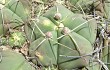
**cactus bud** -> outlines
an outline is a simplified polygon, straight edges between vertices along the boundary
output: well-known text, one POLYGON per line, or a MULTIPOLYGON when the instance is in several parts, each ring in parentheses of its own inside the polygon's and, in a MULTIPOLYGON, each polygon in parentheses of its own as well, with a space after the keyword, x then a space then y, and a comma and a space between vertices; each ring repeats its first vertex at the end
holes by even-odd
POLYGON ((62 17, 61 13, 56 13, 54 16, 55 21, 56 20, 60 20, 62 17))
POLYGON ((63 34, 66 34, 70 33, 70 29, 68 27, 64 27, 62 31, 63 34))
POLYGON ((46 38, 52 38, 52 33, 51 32, 47 32, 46 34, 45 32, 46 38))

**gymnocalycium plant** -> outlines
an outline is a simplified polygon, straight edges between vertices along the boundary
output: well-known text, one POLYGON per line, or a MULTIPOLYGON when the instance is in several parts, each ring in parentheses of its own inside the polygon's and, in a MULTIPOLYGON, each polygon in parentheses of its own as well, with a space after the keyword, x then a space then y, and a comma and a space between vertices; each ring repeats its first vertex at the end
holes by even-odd
POLYGON ((99 0, 94 1, 90 0, 0 0, 0 52, 0 69, 5 70, 100 70, 104 69, 109 70, 109 65, 105 66, 107 65, 102 61, 109 62, 109 52, 105 52, 109 48, 101 47, 96 47, 99 46, 108 46, 108 41, 105 45, 105 40, 107 39, 108 40, 108 34, 106 34, 106 28, 104 22, 106 21, 103 21, 109 17, 106 15, 108 10, 107 10, 105 6, 109 7, 107 6, 109 5, 105 3, 107 2, 102 2, 99 0), (105 5, 102 9, 97 6, 102 6, 102 4, 106 4, 105 5), (98 43, 97 41, 98 37, 100 41, 98 43))

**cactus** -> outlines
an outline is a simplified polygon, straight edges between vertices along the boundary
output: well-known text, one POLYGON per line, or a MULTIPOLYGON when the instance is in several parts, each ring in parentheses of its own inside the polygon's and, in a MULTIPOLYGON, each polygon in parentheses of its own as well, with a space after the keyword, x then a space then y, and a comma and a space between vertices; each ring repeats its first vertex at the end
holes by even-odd
POLYGON ((39 58, 36 61, 38 65, 48 66, 53 65, 58 66, 59 69, 66 69, 70 70, 72 69, 84 67, 88 64, 89 64, 89 59, 90 57, 88 56, 80 58, 80 56, 86 55, 93 52, 92 44, 94 43, 96 34, 95 31, 96 33, 95 27, 96 29, 96 23, 94 23, 90 22, 95 20, 94 18, 90 19, 87 20, 83 18, 83 15, 79 14, 75 14, 71 12, 71 11, 67 9, 63 6, 62 5, 58 5, 53 7, 44 14, 43 17, 39 17, 37 18, 33 21, 30 21, 33 23, 29 24, 26 24, 25 27, 25 31, 28 38, 31 42, 29 50, 30 56, 34 56, 39 58), (83 64, 79 63, 81 62, 85 64, 83 64), (59 14, 56 15, 56 13, 59 13, 59 14), (69 56, 73 56, 74 57, 69 57, 69 56), (56 9, 58 9, 58 12, 57 11, 56 9), (57 17, 55 16, 58 16, 58 20, 57 17), (31 32, 31 36, 30 34, 31 32), (85 51, 86 49, 86 53, 85 51), (78 57, 79 55, 79 59, 78 57), (77 17, 78 16, 80 17, 77 17))
POLYGON ((4 50, 0 52, 0 57, 1 55, 0 62, 0 69, 3 70, 35 70, 35 68, 30 65, 25 59, 22 55, 23 54, 20 54, 10 50, 4 50))
POLYGON ((21 32, 15 32, 11 34, 11 38, 10 36, 8 41, 9 45, 13 47, 14 46, 16 46, 21 47, 24 43, 26 41, 24 36, 22 35, 25 35, 21 32))
MULTIPOLYGON (((19 31, 21 30, 21 26, 23 25, 26 20, 27 22, 28 12, 29 14, 28 9, 26 13, 26 7, 24 7, 22 3, 20 1, 14 0, 0 0, 0 36, 1 38, 0 45, 5 45, 7 44, 13 47, 13 46, 17 46, 21 47, 26 40, 25 37, 22 36, 24 35, 23 32, 19 31), (9 37, 10 38, 6 37, 9 33, 9 37), (16 35, 16 39, 15 37, 16 35)), ((22 54, 14 52, 12 49, 8 49, 4 47, 0 46, 0 69, 3 70, 35 70, 35 68, 31 65, 30 64, 25 58, 22 54)))
POLYGON ((41 70, 92 70, 100 70, 103 68, 107 70, 110 68, 109 64, 104 64, 104 62, 108 63, 110 58, 109 55, 109 47, 108 36, 109 28, 103 23, 108 23, 109 15, 109 0, 102 1, 100 0, 94 0, 96 1, 90 0, 54 0, 56 1, 48 0, 0 0, 0 69, 5 70, 36 70, 34 69, 41 70), (98 37, 100 41, 97 42, 98 37), (96 24, 99 23, 98 25, 96 24))

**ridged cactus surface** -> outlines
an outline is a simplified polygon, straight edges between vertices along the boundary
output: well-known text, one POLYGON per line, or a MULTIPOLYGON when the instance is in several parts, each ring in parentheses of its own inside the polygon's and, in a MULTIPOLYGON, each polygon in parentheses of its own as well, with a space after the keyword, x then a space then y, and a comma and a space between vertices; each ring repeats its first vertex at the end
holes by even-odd
POLYGON ((94 43, 96 35, 96 23, 93 23, 91 22, 96 20, 94 18, 86 20, 83 15, 79 14, 75 14, 73 13, 69 10, 63 6, 61 5, 56 5, 48 10, 43 16, 37 18, 33 21, 29 22, 32 24, 26 24, 25 28, 26 34, 29 40, 31 40, 30 48, 29 49, 30 55, 37 56, 39 59, 38 65, 40 65, 39 61, 40 62, 45 66, 54 65, 59 66, 59 68, 64 69, 69 69, 78 68, 86 66, 89 62, 89 56, 81 58, 80 56, 83 56, 93 52, 93 49, 92 44, 94 43), (69 57, 69 56, 73 56, 74 57, 69 57), (58 8, 58 12, 57 10, 58 8), (30 34, 31 32, 31 36, 30 34), (82 63, 84 64, 81 64, 82 63))
POLYGON ((0 0, 0 70, 53 70, 101 70, 106 69, 104 70, 109 70, 110 67, 109 62, 110 57, 109 56, 109 25, 109 17, 110 19, 109 12, 109 0, 101 1, 103 0, 0 0))

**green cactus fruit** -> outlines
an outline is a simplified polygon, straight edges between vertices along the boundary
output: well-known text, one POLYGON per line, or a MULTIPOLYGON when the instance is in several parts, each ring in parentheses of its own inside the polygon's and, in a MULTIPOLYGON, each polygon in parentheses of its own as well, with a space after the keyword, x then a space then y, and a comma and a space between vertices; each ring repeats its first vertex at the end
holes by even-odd
POLYGON ((22 55, 22 54, 14 52, 15 51, 9 50, 4 50, 0 52, 0 56, 3 58, 0 58, 0 69, 3 70, 35 70, 35 68, 30 65, 25 59, 22 55))

